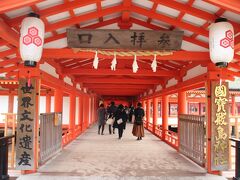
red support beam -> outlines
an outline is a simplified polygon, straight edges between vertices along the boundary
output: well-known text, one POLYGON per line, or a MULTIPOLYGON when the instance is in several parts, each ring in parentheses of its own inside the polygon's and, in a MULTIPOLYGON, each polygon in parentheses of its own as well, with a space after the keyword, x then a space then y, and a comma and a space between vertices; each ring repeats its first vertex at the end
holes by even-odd
POLYGON ((217 0, 219 1, 213 0, 203 0, 217 6, 226 10, 232 11, 238 14, 240 14, 240 5, 239 0, 217 0))
POLYGON ((122 5, 117 5, 119 6, 109 7, 111 8, 102 9, 102 10, 97 12, 93 12, 77 16, 70 19, 63 20, 59 22, 51 24, 46 27, 46 32, 48 32, 61 28, 69 26, 76 24, 80 22, 88 21, 89 20, 94 19, 105 16, 111 14, 119 12, 124 9, 122 5))
MULTIPOLYGON (((119 84, 105 84, 107 83, 101 84, 90 84, 84 83, 83 86, 88 88, 91 89, 115 89, 119 88, 119 84)), ((148 89, 153 87, 153 85, 148 85, 136 84, 132 85, 134 84, 128 84, 128 82, 125 82, 125 84, 120 86, 122 89, 136 89, 137 86, 137 89, 148 89)))
MULTIPOLYGON (((16 47, 20 46, 19 45, 19 35, 13 30, 12 29, 9 25, 8 27, 8 24, 5 23, 3 19, 0 19, 0 37, 11 44, 12 45, 16 47)), ((10 1, 8 0, 8 2, 12 2, 10 1)), ((1 5, 0 6, 1 9, 1 5)), ((1 1, 0 3, 1 4, 1 1)))
POLYGON ((148 84, 152 85, 161 83, 161 80, 155 78, 155 79, 150 78, 146 79, 141 79, 137 78, 139 79, 129 78, 86 78, 82 79, 80 78, 76 78, 76 82, 87 83, 92 83, 97 84, 108 83, 113 84, 111 83, 120 84, 126 84, 126 82, 129 84, 135 84, 133 85, 140 84, 148 84))
POLYGON ((195 33, 208 37, 208 31, 200 27, 195 26, 184 22, 181 22, 173 18, 171 18, 167 16, 153 12, 151 12, 146 9, 133 5, 131 7, 131 11, 148 17, 156 19, 160 21, 166 22, 166 23, 174 25, 174 26, 182 28, 195 33))
POLYGON ((178 72, 170 71, 159 70, 156 72, 152 72, 154 71, 150 70, 139 69, 137 73, 133 73, 132 70, 133 69, 116 69, 116 71, 112 71, 111 69, 97 69, 99 70, 91 69, 64 69, 63 72, 64 74, 73 75, 85 75, 104 76, 108 75, 115 76, 123 75, 134 76, 153 76, 157 77, 168 76, 178 76, 178 72))
POLYGON ((169 99, 168 95, 164 95, 163 97, 162 95, 162 139, 164 142, 166 138, 165 134, 167 133, 166 130, 168 130, 168 119, 169 103, 169 99))
POLYGON ((70 94, 70 105, 69 120, 69 127, 71 135, 71 138, 74 138, 75 136, 75 122, 76 106, 76 95, 74 94, 70 94))
POLYGON ((153 134, 155 134, 156 127, 158 118, 158 98, 153 98, 153 134))
MULTIPOLYGON (((146 23, 148 22, 143 21, 133 18, 131 18, 131 21, 134 23, 150 29, 155 30, 166 30, 168 29, 163 29, 163 28, 152 24, 146 23)), ((197 45, 200 46, 201 46, 208 49, 208 43, 201 41, 192 38, 187 36, 183 36, 183 40, 184 40, 197 45)))
POLYGON ((151 104, 150 100, 147 100, 146 111, 146 127, 148 130, 149 121, 150 123, 150 104, 151 104))
POLYGON ((51 96, 47 91, 46 98, 46 113, 50 113, 51 111, 51 96))
MULTIPOLYGON (((88 58, 93 58, 95 54, 95 52, 85 52, 87 51, 81 52, 75 52, 71 49, 66 48, 62 49, 44 49, 43 52, 42 58, 46 58, 51 59, 55 58, 56 60, 59 59, 65 58, 68 59, 72 58, 74 59, 83 58, 81 59, 88 58)), ((160 60, 171 61, 169 60, 178 61, 204 61, 211 62, 210 59, 209 52, 205 52, 185 51, 176 51, 171 55, 157 56, 157 59, 160 60)), ((104 55, 103 55, 99 53, 98 56, 101 59, 112 59, 112 56, 104 55)), ((152 60, 153 59, 153 55, 149 55, 151 56, 137 56, 139 60, 140 59, 148 59, 152 60)), ((133 56, 117 56, 117 58, 124 59, 133 60, 133 56)))
POLYGON ((43 1, 44 0, 23 0, 25 1, 21 0, 1 0, 0 3, 0 13, 2 14, 4 12, 19 8, 23 7, 24 6, 29 6, 35 4, 35 3, 43 1))

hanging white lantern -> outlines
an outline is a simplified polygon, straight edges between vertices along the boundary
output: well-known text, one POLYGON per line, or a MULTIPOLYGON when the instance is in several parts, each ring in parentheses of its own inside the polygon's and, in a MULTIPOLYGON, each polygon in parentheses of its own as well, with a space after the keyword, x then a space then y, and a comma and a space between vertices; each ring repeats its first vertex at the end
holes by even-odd
POLYGON ((44 41, 44 37, 45 29, 43 21, 38 17, 40 16, 34 13, 30 13, 28 17, 24 18, 21 25, 20 36, 20 54, 25 66, 30 66, 35 67, 38 61, 39 62, 40 61, 42 54, 43 47, 44 41))
POLYGON ((220 18, 215 21, 215 23, 210 26, 209 33, 209 41, 210 57, 211 61, 219 67, 227 67, 228 63, 232 61, 233 60, 234 52, 234 30, 232 25, 224 18, 220 18))

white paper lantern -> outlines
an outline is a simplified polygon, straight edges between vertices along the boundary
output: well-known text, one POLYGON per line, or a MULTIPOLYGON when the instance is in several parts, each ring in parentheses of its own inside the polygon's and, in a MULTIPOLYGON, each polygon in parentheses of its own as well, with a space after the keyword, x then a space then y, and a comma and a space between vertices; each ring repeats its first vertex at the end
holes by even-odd
POLYGON ((232 25, 224 18, 220 18, 215 21, 215 23, 210 26, 209 33, 209 43, 210 55, 211 61, 219 67, 227 67, 228 63, 232 61, 233 60, 234 52, 234 30, 232 25))
POLYGON ((22 22, 20 34, 20 53, 21 57, 24 62, 25 66, 30 66, 35 67, 38 61, 39 62, 40 61, 42 54, 43 47, 44 41, 44 35, 45 29, 43 21, 39 19, 39 15, 30 12, 29 17, 24 18, 22 22))

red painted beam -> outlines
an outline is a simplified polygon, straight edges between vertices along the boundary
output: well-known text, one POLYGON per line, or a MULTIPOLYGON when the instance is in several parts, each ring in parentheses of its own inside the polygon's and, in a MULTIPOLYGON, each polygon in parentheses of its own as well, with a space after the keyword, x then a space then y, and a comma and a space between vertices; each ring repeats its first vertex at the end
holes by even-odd
POLYGON ((151 71, 153 70, 149 70, 139 69, 137 73, 133 73, 132 70, 133 69, 116 69, 116 71, 112 71, 111 69, 96 69, 98 70, 92 69, 63 69, 63 73, 69 75, 69 74, 74 75, 91 75, 104 76, 108 75, 115 76, 121 75, 138 76, 155 76, 159 77, 166 76, 176 76, 179 74, 175 71, 169 71, 159 70, 156 72, 151 71))
MULTIPOLYGON (((165 29, 161 27, 151 24, 148 23, 144 21, 138 20, 140 19, 131 18, 131 21, 134 23, 150 29, 155 30, 167 30, 169 29, 165 29)), ((183 36, 183 40, 184 40, 197 45, 200 46, 201 46, 208 49, 209 48, 208 43, 195 39, 192 38, 187 36, 183 36)))
POLYGON ((35 3, 43 1, 44 0, 23 0, 25 1, 21 0, 1 0, 0 3, 0 13, 1 13, 15 9, 25 6, 29 6, 35 4, 35 3))
POLYGON ((151 88, 154 86, 152 85, 133 84, 135 85, 131 84, 126 84, 129 82, 124 82, 127 83, 122 85, 116 84, 105 84, 107 83, 101 84, 92 84, 92 83, 90 84, 84 83, 83 86, 91 89, 118 89, 116 88, 120 89, 118 88, 125 89, 146 89, 151 88))
POLYGON ((195 26, 184 22, 178 21, 177 19, 171 18, 167 16, 153 12, 151 12, 146 9, 133 5, 131 7, 131 11, 145 16, 149 17, 153 19, 158 19, 156 20, 162 21, 180 28, 185 29, 198 34, 208 37, 208 31, 200 27, 195 26))
POLYGON ((238 14, 240 14, 240 5, 239 0, 216 0, 218 1, 214 0, 203 0, 205 1, 218 6, 219 7, 227 10, 232 11, 238 14))
MULTIPOLYGON (((52 58, 59 59, 63 59, 61 58, 67 59, 74 58, 72 59, 85 58, 93 58, 95 54, 95 52, 79 52, 75 53, 72 49, 65 48, 63 49, 44 49, 42 57, 52 59, 52 58)), ((205 61, 210 62, 210 59, 209 52, 205 52, 185 51, 176 51, 171 55, 161 56, 157 56, 157 59, 159 60, 163 60, 187 61, 205 61)), ((103 55, 99 53, 98 56, 99 58, 106 59, 112 59, 112 56, 104 55, 103 55)), ((133 56, 117 56, 117 58, 124 59, 133 60, 133 56)), ((152 60, 153 58, 153 56, 137 56, 138 59, 148 59, 152 60)))
POLYGON ((113 84, 111 83, 120 84, 148 84, 152 85, 161 83, 161 81, 162 80, 149 78, 145 79, 141 79, 137 78, 139 79, 129 78, 83 78, 85 79, 80 78, 76 78, 76 82, 83 83, 92 83, 97 84, 101 83, 99 84, 106 83, 104 84, 108 83, 113 84))
MULTIPOLYGON (((16 32, 11 29, 11 27, 6 24, 3 19, 0 19, 0 37, 11 44, 12 45, 16 47, 20 46, 19 45, 19 36, 16 32)), ((11 2, 9 0, 7 1, 11 2)))
MULTIPOLYGON (((62 12, 71 10, 75 8, 77 8, 88 5, 96 3, 99 0, 82 0, 80 1, 75 1, 62 4, 58 5, 48 8, 41 10, 37 12, 40 16, 41 18, 45 18, 49 16, 57 14, 62 12)), ((12 26, 19 26, 23 19, 24 17, 25 19, 26 15, 25 15, 9 20, 9 24, 12 26)))
POLYGON ((119 12, 124 9, 122 5, 117 5, 119 6, 109 7, 111 8, 106 8, 96 12, 93 12, 82 15, 77 16, 70 19, 68 19, 55 23, 51 24, 46 27, 46 32, 48 32, 61 28, 69 26, 76 24, 80 22, 88 21, 89 20, 94 19, 105 16, 111 14, 119 12))

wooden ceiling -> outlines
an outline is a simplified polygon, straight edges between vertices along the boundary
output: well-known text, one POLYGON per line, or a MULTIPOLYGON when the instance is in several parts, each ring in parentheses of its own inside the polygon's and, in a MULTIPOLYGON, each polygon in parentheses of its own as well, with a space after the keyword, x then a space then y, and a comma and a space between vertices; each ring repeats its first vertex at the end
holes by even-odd
POLYGON ((44 72, 44 63, 47 63, 55 68, 60 77, 68 76, 74 84, 79 84, 90 91, 100 95, 115 96, 136 96, 155 88, 160 84, 163 88, 172 77, 178 80, 182 78, 188 70, 199 65, 207 67, 210 62, 208 50, 208 27, 216 18, 221 16, 228 18, 234 27, 235 33, 235 53, 234 62, 230 64, 228 70, 234 72, 234 76, 239 76, 240 66, 240 2, 237 0, 204 0, 200 1, 196 0, 109 0, 102 1, 98 0, 0 0, 0 75, 6 78, 16 78, 19 67, 23 66, 18 51, 19 41, 19 33, 21 21, 28 13, 33 11, 39 14, 45 25, 46 29, 44 50, 42 59, 40 63, 41 68, 44 72), (139 69, 137 73, 132 72, 133 57, 129 56, 123 57, 117 56, 117 70, 112 72, 110 68, 113 57, 99 54, 99 65, 98 70, 93 69, 92 65, 94 56, 94 52, 80 52, 76 53, 67 47, 66 40, 66 27, 85 29, 137 29, 160 30, 184 30, 182 50, 174 53, 170 56, 157 56, 158 65, 157 72, 154 73, 150 67, 154 56, 138 56, 137 58, 139 69))

